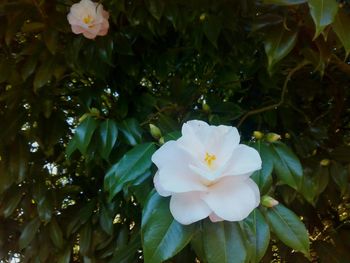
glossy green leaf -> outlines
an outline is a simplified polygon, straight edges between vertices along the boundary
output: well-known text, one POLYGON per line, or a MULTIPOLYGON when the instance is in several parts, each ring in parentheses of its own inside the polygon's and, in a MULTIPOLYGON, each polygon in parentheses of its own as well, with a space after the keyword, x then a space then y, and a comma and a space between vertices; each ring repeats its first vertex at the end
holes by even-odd
POLYGON ((156 149, 155 145, 152 143, 145 143, 136 146, 131 150, 124 155, 119 162, 112 166, 106 174, 104 181, 104 186, 105 190, 109 192, 109 199, 111 200, 115 195, 121 191, 125 183, 129 182, 136 179, 143 174, 149 169, 152 164, 151 157, 156 149))
POLYGON ((83 155, 86 154, 87 149, 90 143, 92 136, 96 129, 98 124, 97 120, 93 117, 88 115, 82 123, 78 124, 80 125, 75 129, 74 141, 75 139, 76 145, 76 146, 83 155))
POLYGON ((53 73, 53 68, 54 62, 53 58, 49 58, 51 59, 47 59, 43 62, 41 64, 36 71, 35 74, 33 85, 33 88, 36 93, 40 88, 41 88, 47 84, 51 80, 53 73))
POLYGON ((141 142, 142 136, 142 131, 139 124, 136 119, 127 119, 118 124, 119 131, 120 130, 121 131, 124 137, 129 144, 133 146, 141 142))
POLYGON ((251 145, 251 146, 255 148, 259 153, 262 160, 262 168, 258 171, 254 172, 251 177, 254 180, 258 186, 262 195, 267 193, 272 184, 273 159, 273 153, 270 148, 270 147, 260 140, 251 145))
POLYGON ((19 238, 19 248, 22 249, 26 248, 31 242, 33 240, 39 229, 41 224, 40 219, 37 217, 32 220, 27 224, 26 225, 22 231, 22 232, 19 238))
POLYGON ((270 145, 271 149, 273 152, 273 156, 274 170, 279 180, 295 189, 299 189, 301 185, 302 175, 303 177, 303 172, 301 164, 298 158, 291 150, 291 149, 281 142, 277 142, 270 145))
POLYGON ((61 263, 67 263, 71 262, 71 248, 69 247, 68 246, 58 258, 58 261, 56 262, 61 263))
POLYGON ((105 204, 101 204, 100 216, 99 221, 101 227, 107 234, 112 235, 113 231, 113 222, 114 218, 111 212, 105 204))
POLYGON ((297 33, 287 29, 281 24, 279 25, 267 28, 266 33, 264 40, 265 51, 268 59, 268 71, 271 73, 274 65, 280 61, 289 54, 294 47, 296 43, 297 37, 297 33))
POLYGON ((60 249, 62 248, 64 243, 63 234, 61 229, 56 220, 57 219, 52 219, 49 226, 50 236, 50 237, 53 243, 56 247, 60 249))
POLYGON ((112 119, 107 119, 100 124, 99 135, 100 135, 101 145, 99 145, 99 149, 102 157, 107 160, 108 160, 109 155, 113 148, 117 140, 118 133, 118 129, 116 124, 115 121, 111 120, 112 119))
POLYGON ((176 140, 180 138, 181 136, 181 132, 177 131, 175 131, 170 133, 169 133, 164 136, 164 141, 166 142, 172 140, 176 140))
POLYGON ((298 216, 288 209, 281 204, 267 209, 265 213, 265 216, 272 230, 281 241, 288 246, 294 249, 303 253, 307 256, 309 256, 309 240, 308 233, 304 225, 301 221, 298 216))
POLYGON ((204 262, 213 263, 221 262, 224 263, 237 263, 244 262, 248 260, 248 251, 245 243, 246 241, 245 237, 238 223, 225 221, 221 222, 213 223, 208 220, 202 221, 202 226, 199 231, 200 231, 196 236, 194 242, 197 243, 194 247, 197 248, 196 251, 204 262), (198 248, 201 248, 201 251, 198 251, 198 248))
POLYGON ((314 37, 315 40, 324 29, 325 27, 333 22, 338 10, 338 4, 336 0, 309 0, 308 3, 310 10, 311 15, 316 26, 316 31, 314 37))
POLYGON ((24 81, 25 80, 34 73, 35 70, 38 63, 38 57, 35 55, 31 55, 33 56, 28 57, 21 70, 21 74, 24 81))
POLYGON ((346 57, 349 55, 350 51, 350 30, 349 26, 350 22, 350 15, 342 10, 339 10, 332 25, 332 27, 334 31, 338 37, 344 48, 346 53, 346 57))
POLYGON ((142 241, 145 263, 156 263, 164 261, 175 255, 189 243, 195 230, 195 224, 185 226, 177 222, 170 213, 169 206, 169 199, 161 197, 154 191, 147 202, 143 211, 142 224, 142 241))
POLYGON ((265 254, 269 244, 270 240, 270 230, 268 225, 265 219, 259 210, 256 209, 243 221, 245 230, 247 234, 249 243, 252 249, 251 248, 250 262, 254 263, 259 263, 265 254))

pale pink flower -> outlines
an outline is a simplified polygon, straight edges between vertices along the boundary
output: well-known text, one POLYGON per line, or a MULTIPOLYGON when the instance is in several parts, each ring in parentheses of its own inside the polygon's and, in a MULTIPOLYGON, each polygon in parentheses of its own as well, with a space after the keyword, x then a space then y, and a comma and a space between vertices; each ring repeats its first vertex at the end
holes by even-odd
POLYGON ((158 170, 154 178, 155 189, 162 196, 171 196, 170 203, 170 210, 175 219, 182 224, 190 224, 205 218, 209 216, 210 220, 214 222, 223 220, 232 221, 240 221, 247 217, 260 203, 260 195, 259 190, 255 182, 248 177, 255 171, 261 169, 262 162, 258 152, 252 148, 239 143, 240 137, 236 128, 229 126, 210 126, 203 121, 193 120, 185 123, 182 128, 182 137, 175 141, 169 141, 159 148, 152 157, 152 161, 156 164, 158 170))
POLYGON ((109 27, 109 21, 108 23, 109 13, 104 10, 102 5, 98 3, 93 2, 90 0, 81 0, 80 2, 72 5, 69 13, 67 17, 72 29, 72 32, 76 34, 82 34, 89 39, 93 39, 97 36, 103 36, 107 34, 109 27))

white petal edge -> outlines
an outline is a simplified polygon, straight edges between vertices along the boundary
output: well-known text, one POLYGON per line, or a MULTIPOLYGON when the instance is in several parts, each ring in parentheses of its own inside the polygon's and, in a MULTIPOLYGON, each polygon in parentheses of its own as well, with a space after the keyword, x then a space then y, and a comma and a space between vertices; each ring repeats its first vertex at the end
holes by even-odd
POLYGON ((240 221, 247 217, 260 203, 260 195, 258 187, 253 180, 249 178, 245 180, 238 180, 234 177, 225 177, 216 184, 211 187, 208 193, 202 195, 202 199, 204 200, 217 216, 225 220, 230 221, 240 221))
POLYGON ((170 210, 175 220, 182 224, 187 225, 208 217, 212 211, 208 206, 200 197, 200 192, 190 192, 186 193, 176 194, 172 195, 170 202, 170 210))
POLYGON ((153 180, 155 188, 159 195, 164 196, 162 197, 167 197, 171 195, 172 193, 168 191, 165 190, 162 186, 159 181, 159 172, 157 172, 154 177, 153 180))
POLYGON ((223 176, 230 175, 240 175, 249 173, 253 173, 253 172, 261 169, 262 161, 260 156, 258 152, 253 148, 243 144, 239 144, 235 149, 233 152, 231 157, 228 162, 224 172, 223 171, 223 176))

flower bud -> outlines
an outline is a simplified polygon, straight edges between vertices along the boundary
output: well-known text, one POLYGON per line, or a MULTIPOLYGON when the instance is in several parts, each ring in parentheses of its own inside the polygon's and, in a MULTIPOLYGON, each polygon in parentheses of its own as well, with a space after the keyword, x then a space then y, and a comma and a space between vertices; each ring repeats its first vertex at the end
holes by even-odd
POLYGON ((328 166, 330 164, 330 160, 328 159, 324 159, 320 161, 320 165, 323 166, 328 166))
POLYGON ((90 115, 93 116, 99 117, 100 115, 100 111, 96 108, 91 108, 90 111, 90 115))
POLYGON ((88 116, 89 114, 86 113, 84 114, 79 118, 78 122, 80 123, 84 121, 88 116))
POLYGON ((288 133, 285 133, 285 137, 286 139, 290 139, 291 137, 292 136, 288 133))
POLYGON ((203 101, 202 107, 203 111, 207 113, 210 112, 210 106, 204 102, 203 101))
POLYGON ((150 132, 153 138, 159 140, 162 136, 160 129, 156 126, 152 124, 149 124, 150 132))
POLYGON ((159 144, 162 145, 165 143, 164 137, 161 137, 158 141, 159 144))
POLYGON ((266 140, 271 143, 274 142, 275 142, 281 139, 281 136, 279 134, 273 133, 268 133, 266 136, 266 140))
POLYGON ((258 131, 254 131, 253 134, 253 136, 255 139, 259 139, 258 140, 263 138, 264 134, 262 132, 258 131))
POLYGON ((266 207, 271 208, 279 204, 279 202, 270 196, 266 195, 262 196, 261 200, 261 204, 266 207))
POLYGON ((204 13, 202 13, 199 18, 200 21, 202 21, 206 19, 206 14, 204 13))

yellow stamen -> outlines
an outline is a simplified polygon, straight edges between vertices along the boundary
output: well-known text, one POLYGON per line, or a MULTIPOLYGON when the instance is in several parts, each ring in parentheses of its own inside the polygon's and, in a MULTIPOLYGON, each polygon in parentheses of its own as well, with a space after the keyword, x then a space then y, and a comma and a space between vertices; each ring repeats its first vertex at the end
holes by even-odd
POLYGON ((87 24, 91 23, 93 20, 93 18, 89 15, 88 15, 84 17, 83 20, 84 23, 87 24))
POLYGON ((212 155, 207 152, 206 151, 206 155, 204 159, 204 160, 207 164, 209 168, 210 167, 213 165, 213 161, 217 160, 216 159, 216 156, 214 155, 212 155))

